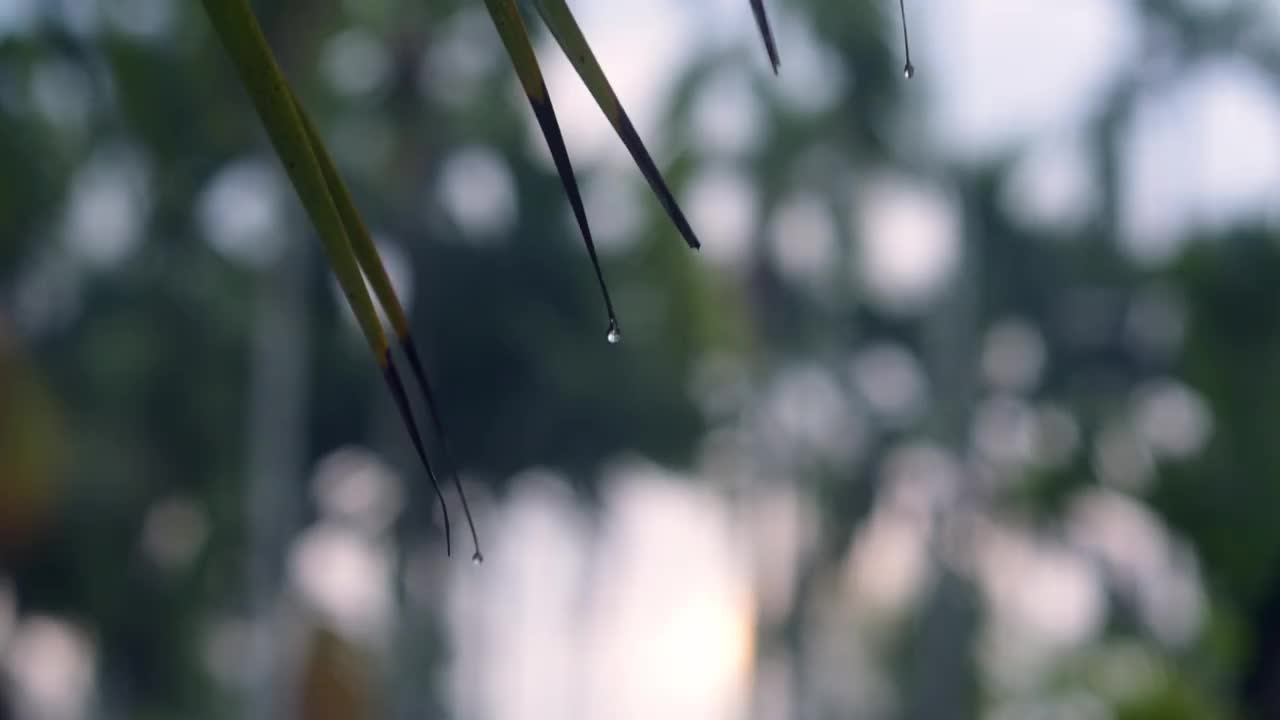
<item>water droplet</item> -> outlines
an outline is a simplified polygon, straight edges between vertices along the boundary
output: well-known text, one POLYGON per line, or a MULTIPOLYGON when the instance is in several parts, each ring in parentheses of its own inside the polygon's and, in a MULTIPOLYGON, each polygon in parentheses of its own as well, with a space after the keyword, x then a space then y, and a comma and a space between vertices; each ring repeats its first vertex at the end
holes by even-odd
POLYGON ((483 564, 484 561, 484 557, 481 552, 477 550, 472 557, 472 563, 477 566, 483 564))
POLYGON ((616 321, 611 320, 606 337, 607 341, 611 344, 616 344, 620 342, 622 338, 622 335, 616 321))
POLYGON ((909 80, 913 78, 915 74, 915 69, 912 63, 909 38, 905 8, 905 0, 899 0, 899 5, 903 36, 903 42, 905 54, 904 77, 909 80))

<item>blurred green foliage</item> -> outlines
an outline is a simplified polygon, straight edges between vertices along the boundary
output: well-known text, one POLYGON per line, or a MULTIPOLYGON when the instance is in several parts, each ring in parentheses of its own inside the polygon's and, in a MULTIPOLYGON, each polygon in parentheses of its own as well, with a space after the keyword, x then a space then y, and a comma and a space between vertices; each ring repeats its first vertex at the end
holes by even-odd
MULTIPOLYGON (((1190 244, 1171 264, 1152 269, 1135 264, 1116 247, 1116 179, 1103 177, 1099 216, 1064 238, 1014 222, 1000 197, 1014 158, 968 167, 932 163, 900 136, 919 108, 905 96, 888 4, 796 0, 786 6, 836 58, 845 78, 837 101, 810 113, 780 101, 775 79, 761 71, 749 77, 763 104, 763 138, 737 162, 759 200, 744 267, 728 272, 686 250, 656 203, 641 194, 637 241, 604 257, 627 335, 622 351, 605 344, 597 293, 553 170, 531 142, 528 114, 505 62, 479 62, 464 87, 454 87, 428 50, 467 30, 473 2, 274 2, 254 4, 282 63, 327 136, 367 221, 402 251, 413 278, 413 320, 436 382, 455 455, 471 477, 501 496, 511 475, 536 465, 560 468, 590 500, 599 468, 619 455, 640 455, 678 468, 695 465, 705 433, 714 423, 688 390, 699 363, 718 351, 739 357, 757 389, 797 362, 836 367, 870 341, 896 341, 921 358, 936 396, 919 427, 878 429, 856 462, 802 456, 794 473, 821 511, 817 554, 803 569, 791 618, 761 644, 802 645, 812 598, 837 571, 877 494, 880 465, 901 441, 919 435, 965 452, 976 395, 979 334, 1012 315, 1039 331, 1048 361, 1031 399, 1069 409, 1088 449, 1149 381, 1176 376, 1200 394, 1212 416, 1213 436, 1195 457, 1158 461, 1154 483, 1132 494, 1194 551, 1207 592, 1205 628, 1188 647, 1168 647, 1122 611, 1112 615, 1100 644, 1080 651, 1074 663, 1099 667, 1110 642, 1134 642, 1158 659, 1158 679, 1135 697, 1102 696, 1115 719, 1276 717, 1280 710, 1280 446, 1271 437, 1280 420, 1280 250, 1274 228, 1261 222, 1190 244), (957 190, 967 232, 963 277, 936 310, 916 317, 879 308, 844 272, 831 293, 815 293, 788 280, 765 252, 765 219, 795 191, 811 193, 837 218, 847 217, 845 182, 857 168, 902 165, 957 190), (492 237, 474 238, 442 209, 435 192, 451 153, 465 147, 495 148, 514 182, 516 215, 492 237), (323 77, 322 48, 335 34, 354 27, 383 43, 391 66, 376 89, 344 95, 323 77), (1133 341, 1124 319, 1152 297, 1183 311, 1181 342, 1155 350, 1133 341)), ((29 28, 0 35, 0 424, 0 570, 14 582, 20 614, 59 613, 93 629, 103 715, 202 718, 242 716, 242 697, 210 676, 205 645, 210 618, 245 610, 252 537, 246 516, 258 339, 270 307, 298 327, 305 413, 300 452, 307 465, 342 444, 367 443, 417 478, 385 392, 340 305, 292 195, 285 195, 284 251, 256 265, 210 246, 198 208, 221 169, 240 160, 272 161, 246 98, 195 4, 173 3, 155 34, 106 21, 89 33, 67 24, 67 2, 40 5, 29 28), (68 236, 76 193, 93 161, 117 170, 122 158, 143 168, 145 189, 125 251, 102 261, 68 236), (139 548, 151 507, 172 495, 188 498, 208 514, 209 537, 189 564, 160 569, 139 548), (59 77, 60 101, 40 101, 39 77, 59 77), (297 275, 297 307, 279 299, 289 273, 297 275)), ((948 717, 977 716, 997 705, 998 693, 973 680, 973 587, 957 577, 955 595, 940 594, 898 632, 890 666, 906 697, 961 700, 948 717), (936 641, 938 617, 964 628, 953 642, 936 641), (935 687, 935 667, 963 668, 935 687), (957 665, 920 659, 936 651, 957 665)), ((1057 532, 1076 493, 1099 483, 1090 452, 1059 466, 1024 469, 1016 486, 992 492, 992 506, 1046 532, 1057 532)), ((730 52, 697 58, 678 81, 663 120, 672 152, 661 161, 677 193, 716 159, 690 145, 687 131, 697 95, 719 71, 748 61, 730 52)), ((1181 63, 1233 50, 1244 10, 1207 21, 1173 0, 1138 2, 1145 23, 1168 31, 1181 63)), ((371 704, 368 676, 328 682, 357 652, 317 630, 302 703, 307 717, 334 717, 334 703, 371 704)), ((1117 167, 1116 127, 1138 91, 1123 83, 1084 134, 1101 168, 1117 167)), ((1096 690, 1083 670, 1044 681, 1045 690, 1096 690)), ((420 661, 431 668, 448 661, 432 630, 424 630, 420 661)), ((418 534, 437 532, 421 487, 413 487, 418 534)), ((839 263, 851 263, 853 229, 840 226, 839 263)), ((287 494, 305 496, 302 473, 276 478, 287 494)))

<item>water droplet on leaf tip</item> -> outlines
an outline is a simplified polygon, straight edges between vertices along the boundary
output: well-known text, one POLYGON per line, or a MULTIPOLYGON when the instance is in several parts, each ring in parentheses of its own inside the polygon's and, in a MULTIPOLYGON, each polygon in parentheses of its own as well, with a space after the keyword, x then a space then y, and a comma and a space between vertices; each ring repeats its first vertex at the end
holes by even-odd
POLYGON ((483 564, 484 560, 484 556, 477 550, 472 557, 472 563, 477 566, 483 564))
POLYGON ((904 67, 904 77, 907 79, 912 79, 915 74, 915 68, 913 64, 907 63, 904 67))
POLYGON ((611 344, 616 344, 620 342, 622 338, 622 335, 619 328, 615 323, 611 323, 606 336, 607 341, 611 344))

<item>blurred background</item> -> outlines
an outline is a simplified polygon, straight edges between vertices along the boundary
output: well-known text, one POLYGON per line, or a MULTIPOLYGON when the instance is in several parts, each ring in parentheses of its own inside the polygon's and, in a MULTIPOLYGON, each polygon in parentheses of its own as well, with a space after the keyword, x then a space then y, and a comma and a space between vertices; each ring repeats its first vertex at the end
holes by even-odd
POLYGON ((453 493, 454 558, 445 557, 442 516, 308 223, 199 4, 169 0, 0 0, 0 718, 784 718, 1199 719, 1280 717, 1280 290, 1280 4, 1265 0, 907 0, 917 78, 906 81, 895 0, 771 0, 783 65, 773 78, 745 0, 572 1, 588 37, 705 244, 701 254, 685 249, 614 134, 539 23, 531 22, 615 296, 625 340, 612 347, 591 272, 550 159, 481 2, 457 0, 263 0, 253 3, 284 68, 319 124, 411 309, 488 558, 476 567, 453 493))

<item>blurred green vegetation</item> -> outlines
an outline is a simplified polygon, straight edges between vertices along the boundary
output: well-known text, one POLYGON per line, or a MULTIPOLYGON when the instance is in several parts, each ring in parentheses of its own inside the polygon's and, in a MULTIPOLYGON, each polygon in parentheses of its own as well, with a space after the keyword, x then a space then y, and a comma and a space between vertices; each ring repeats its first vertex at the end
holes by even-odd
MULTIPOLYGON (((1189 549, 1203 585, 1204 621, 1191 638, 1171 642, 1150 629, 1125 593, 1109 587, 1105 630, 1037 682, 1025 714, 981 673, 975 628, 985 613, 972 579, 946 569, 919 608, 893 628, 883 663, 902 694, 901 717, 1263 718, 1280 716, 1280 449, 1280 249, 1274 223, 1247 220, 1219 237, 1197 237, 1167 264, 1138 264, 1118 247, 1118 129, 1141 91, 1138 76, 1120 82, 1082 134, 1102 174, 1097 215, 1074 229, 1028 227, 1011 217, 1004 196, 1016 156, 966 166, 924 157, 907 136, 921 105, 902 82, 892 3, 791 1, 785 11, 805 24, 845 77, 833 102, 800 111, 775 89, 788 82, 788 47, 775 81, 750 34, 742 52, 709 53, 682 70, 662 119, 662 164, 679 196, 703 172, 727 162, 695 144, 689 129, 699 93, 722 72, 743 67, 762 108, 760 142, 729 163, 757 193, 743 259, 731 265, 687 251, 656 203, 639 190, 626 195, 640 214, 627 242, 603 254, 627 339, 619 349, 606 344, 598 294, 552 166, 544 160, 496 40, 475 31, 476 2, 255 2, 255 6, 285 69, 320 124, 370 226, 395 249, 412 281, 412 319, 437 386, 454 453, 469 478, 501 498, 516 472, 543 465, 564 471, 585 503, 594 502, 600 468, 620 456, 642 456, 672 467, 695 467, 708 432, 726 423, 690 389, 708 357, 733 356, 757 396, 795 366, 816 365, 844 378, 849 357, 876 342, 904 347, 923 368, 933 395, 919 420, 874 427, 856 454, 760 445, 761 465, 784 468, 819 509, 816 552, 802 564, 792 611, 779 627, 762 629, 761 646, 803 652, 815 596, 827 592, 878 497, 884 465, 905 442, 922 437, 969 458, 980 400, 982 337, 1010 317, 1037 333, 1046 359, 1038 384, 1017 391, 1027 406, 1061 408, 1078 432, 1077 450, 1061 463, 1025 463, 966 501, 1058 538, 1082 493, 1105 486, 1094 449, 1152 388, 1190 388, 1213 420, 1207 445, 1184 457, 1138 450, 1154 478, 1121 489, 1189 549), (848 179, 864 168, 901 168, 955 193, 964 228, 964 258, 956 279, 927 311, 907 314, 874 302, 846 269, 857 257, 848 204, 848 179), (834 217, 839 237, 830 279, 817 291, 783 272, 767 248, 768 219, 798 192, 834 217), (514 192, 512 220, 476 231, 450 213, 438 190, 455 152, 478 147, 495 151, 514 192), (330 42, 352 30, 378 42, 388 66, 369 87, 334 85, 330 42), (1106 663, 1136 653, 1155 679, 1125 693, 1108 690, 1106 663), (439 51, 454 37, 476 46, 462 87, 439 51), (1090 715, 1063 699, 1086 693, 1090 715)), ((0 31, 0 568, 12 585, 19 618, 53 614, 88 628, 97 652, 97 716, 213 718, 245 715, 244 694, 211 674, 206 645, 211 619, 251 610, 253 577, 278 575, 287 536, 311 518, 311 509, 282 515, 263 546, 252 525, 253 470, 275 442, 263 403, 298 411, 297 467, 269 478, 298 509, 313 462, 345 444, 365 444, 389 458, 411 483, 407 536, 439 539, 439 525, 375 368, 336 296, 308 224, 278 173, 247 99, 195 3, 131 3, 163 18, 105 13, 86 31, 69 1, 38 4, 25 27, 0 31), (241 206, 208 200, 222 172, 240 162, 266 169, 280 196, 275 250, 215 246, 218 219, 235 224, 241 206), (157 502, 177 497, 201 509, 209 531, 191 559, 163 568, 140 548, 157 502)), ((392 702, 375 691, 378 676, 342 638, 315 629, 297 706, 302 717, 355 717, 392 702)), ((1275 48, 1237 47, 1250 11, 1232 7, 1212 17, 1177 0, 1136 2, 1142 23, 1166 33, 1177 68, 1217 54, 1243 55, 1276 80, 1275 48)), ((435 674, 451 656, 437 626, 414 629, 411 676, 435 674)), ((446 704, 436 680, 421 680, 432 709, 446 704)), ((574 159, 587 183, 607 165, 574 159)), ((615 218, 588 207, 598 228, 615 218)))

